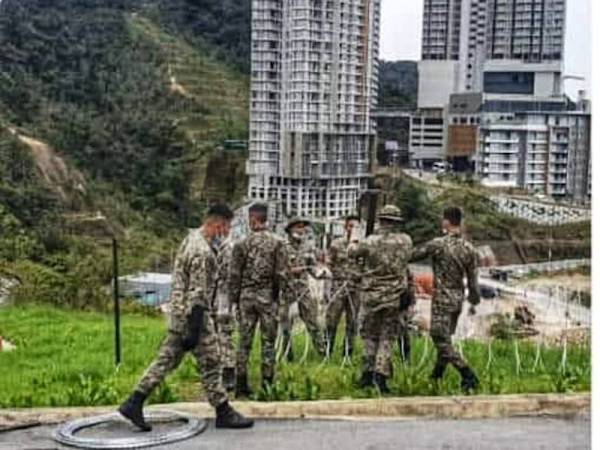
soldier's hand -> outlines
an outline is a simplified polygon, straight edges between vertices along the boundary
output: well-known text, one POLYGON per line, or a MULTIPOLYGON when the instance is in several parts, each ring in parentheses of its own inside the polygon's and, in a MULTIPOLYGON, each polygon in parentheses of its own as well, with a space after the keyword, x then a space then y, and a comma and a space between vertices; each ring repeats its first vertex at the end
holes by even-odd
POLYGON ((469 309, 469 315, 473 316, 476 315, 476 307, 473 305, 471 305, 469 309))

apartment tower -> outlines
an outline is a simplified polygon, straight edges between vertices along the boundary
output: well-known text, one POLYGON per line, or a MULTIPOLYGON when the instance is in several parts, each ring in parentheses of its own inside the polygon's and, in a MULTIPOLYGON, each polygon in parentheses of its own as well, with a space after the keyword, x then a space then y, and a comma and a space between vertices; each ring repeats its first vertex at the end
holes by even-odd
POLYGON ((250 199, 266 201, 276 205, 279 213, 286 216, 298 215, 326 219, 337 218, 355 212, 361 193, 367 188, 375 139, 375 133, 371 110, 377 99, 380 20, 380 0, 252 0, 252 55, 250 132, 248 170, 250 199))

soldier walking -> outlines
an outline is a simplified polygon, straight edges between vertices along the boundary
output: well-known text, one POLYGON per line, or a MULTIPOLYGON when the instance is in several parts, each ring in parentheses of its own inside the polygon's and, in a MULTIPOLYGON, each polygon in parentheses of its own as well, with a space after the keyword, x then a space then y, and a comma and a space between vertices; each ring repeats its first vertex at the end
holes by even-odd
POLYGON ((178 367, 187 351, 191 352, 202 370, 203 385, 210 403, 216 410, 216 428, 245 428, 253 426, 253 421, 242 416, 229 405, 226 393, 222 385, 220 353, 218 339, 211 315, 217 280, 217 251, 223 238, 228 236, 233 215, 230 209, 223 205, 215 205, 209 209, 201 228, 190 232, 179 248, 175 262, 170 303, 170 317, 167 335, 159 351, 158 356, 148 369, 127 401, 120 406, 119 411, 122 415, 143 431, 149 431, 153 428, 145 421, 143 413, 143 403, 156 387, 164 380, 167 375, 178 367))
POLYGON ((294 218, 287 223, 286 230, 288 237, 286 247, 288 272, 286 280, 284 305, 282 309, 283 346, 284 350, 291 348, 291 329, 292 325, 289 319, 289 307, 297 300, 300 318, 304 323, 311 337, 314 347, 321 357, 325 356, 326 346, 323 332, 318 322, 319 308, 318 301, 310 291, 309 276, 317 278, 315 271, 317 261, 314 252, 305 244, 306 228, 311 224, 306 220, 299 218, 294 218))
POLYGON ((277 336, 278 318, 279 290, 285 279, 286 262, 285 245, 282 239, 267 230, 268 207, 262 204, 255 204, 249 208, 249 217, 251 233, 248 237, 234 246, 230 265, 229 282, 230 303, 238 305, 240 316, 240 339, 237 356, 237 371, 236 396, 246 397, 252 395, 248 382, 248 363, 255 331, 260 324, 262 360, 261 370, 263 386, 272 385, 275 374, 275 343, 277 336))
POLYGON ((477 271, 478 261, 478 255, 473 245, 462 235, 462 212, 460 208, 450 207, 443 211, 442 228, 445 236, 433 240, 416 249, 410 260, 415 261, 431 258, 434 277, 434 292, 431 308, 431 324, 430 333, 437 350, 437 360, 431 377, 435 380, 442 379, 448 364, 452 364, 460 373, 462 377, 461 388, 466 392, 476 389, 479 383, 475 374, 452 345, 452 336, 455 332, 458 319, 461 313, 465 297, 465 290, 464 279, 467 278, 468 294, 468 300, 471 304, 470 314, 475 314, 475 305, 479 304, 480 300, 477 271))
POLYGON ((383 393, 389 393, 387 381, 392 376, 392 363, 391 358, 393 345, 398 335, 398 322, 400 314, 400 298, 408 288, 407 266, 412 250, 412 239, 398 230, 403 221, 400 209, 392 205, 386 205, 378 216, 379 227, 376 233, 361 242, 352 244, 349 251, 351 257, 359 260, 362 269, 361 296, 361 307, 363 311, 363 322, 361 332, 365 347, 364 370, 360 383, 361 387, 375 386, 383 393))
POLYGON ((360 281, 356 261, 349 257, 348 249, 357 234, 360 223, 359 216, 347 216, 344 227, 346 233, 343 237, 333 240, 329 251, 330 265, 333 281, 329 301, 327 306, 326 319, 327 354, 332 355, 335 348, 337 329, 342 316, 344 313, 346 323, 344 349, 344 354, 348 357, 352 356, 358 327, 359 307, 359 285, 360 281))

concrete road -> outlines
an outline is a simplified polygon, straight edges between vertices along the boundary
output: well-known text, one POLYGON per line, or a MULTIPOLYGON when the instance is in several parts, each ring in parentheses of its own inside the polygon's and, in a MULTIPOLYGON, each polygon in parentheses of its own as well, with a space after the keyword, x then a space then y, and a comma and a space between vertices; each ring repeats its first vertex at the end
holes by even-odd
MULTIPOLYGON (((492 450, 512 450, 527 449, 568 450, 590 449, 590 420, 588 415, 572 419, 536 418, 524 418, 454 421, 446 420, 358 421, 328 421, 306 420, 290 421, 286 420, 258 421, 254 429, 238 431, 224 431, 215 429, 212 421, 206 432, 191 440, 160 448, 171 450, 205 449, 216 450, 349 450, 353 449, 370 450, 414 449, 467 450, 473 449, 492 450)), ((33 429, 0 434, 0 450, 37 450, 64 449, 51 440, 52 427, 41 427, 33 429)), ((99 430, 97 435, 123 437, 124 428, 112 430, 99 430)))

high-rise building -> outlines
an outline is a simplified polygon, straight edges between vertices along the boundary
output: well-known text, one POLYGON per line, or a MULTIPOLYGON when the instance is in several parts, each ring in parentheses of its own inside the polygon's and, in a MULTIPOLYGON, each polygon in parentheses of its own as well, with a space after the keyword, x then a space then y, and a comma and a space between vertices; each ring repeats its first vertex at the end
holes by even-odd
MULTIPOLYGON (((503 83, 510 86, 511 80, 508 73, 511 69, 511 63, 520 65, 537 64, 537 66, 529 66, 531 75, 523 77, 516 83, 529 81, 534 73, 562 72, 566 5, 566 0, 424 0, 424 7, 422 50, 422 60, 427 61, 458 61, 459 67, 457 83, 459 92, 481 92, 484 87, 484 73, 489 72, 501 72, 496 75, 490 75, 489 83, 503 83), (504 61, 503 65, 486 67, 486 62, 504 61)), ((437 70, 436 66, 429 64, 433 71, 437 70)))
POLYGON ((462 0, 424 0, 422 46, 422 60, 458 60, 460 52, 460 40, 462 0))
MULTIPOLYGON (((437 112, 442 122, 441 128, 428 130, 429 141, 425 147, 420 127, 415 127, 411 132, 411 165, 418 167, 427 167, 437 159, 451 159, 456 170, 468 170, 474 168, 474 158, 479 152, 490 148, 480 145, 490 139, 488 131, 508 126, 501 119, 523 113, 555 113, 566 112, 568 103, 563 95, 563 58, 566 0, 425 0, 422 51, 423 60, 419 65, 419 87, 418 110, 412 123, 419 124, 425 113, 437 112)), ((479 173, 483 178, 514 181, 508 172, 492 176, 490 170, 485 171, 480 167, 479 173)), ((535 127, 530 116, 523 122, 522 116, 518 116, 522 130, 530 126, 535 127)), ((480 161, 486 157, 479 154, 480 161)), ((554 191, 550 186, 546 191, 554 191)))
POLYGON ((252 49, 251 106, 248 172, 249 178, 249 198, 274 202, 285 216, 300 215, 327 218, 334 218, 355 212, 360 194, 367 188, 375 139, 375 130, 371 112, 377 99, 380 20, 380 0, 252 0, 252 49))

